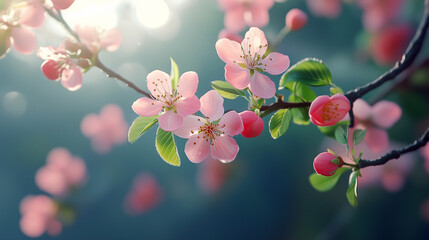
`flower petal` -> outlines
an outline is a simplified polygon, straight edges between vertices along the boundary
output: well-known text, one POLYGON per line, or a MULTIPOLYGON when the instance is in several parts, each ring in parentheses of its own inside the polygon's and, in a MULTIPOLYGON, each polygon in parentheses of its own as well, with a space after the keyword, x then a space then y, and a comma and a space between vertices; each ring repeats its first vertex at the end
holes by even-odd
POLYGON ((11 33, 11 37, 13 40, 13 47, 18 51, 25 54, 29 54, 33 52, 35 50, 36 44, 36 37, 34 33, 30 30, 26 28, 16 27, 14 28, 13 28, 11 33))
POLYGON ((372 110, 373 114, 372 119, 374 123, 378 126, 386 129, 391 127, 392 125, 398 121, 402 114, 402 110, 401 110, 400 106, 393 102, 387 101, 381 101, 374 105, 372 110))
POLYGON ((81 131, 84 136, 89 137, 94 137, 103 130, 102 125, 100 119, 97 114, 88 114, 82 119, 81 124, 81 131))
POLYGON ((233 32, 240 32, 246 25, 244 18, 244 9, 240 7, 237 7, 227 11, 225 14, 224 20, 224 24, 225 28, 233 32))
POLYGON ((269 16, 268 9, 266 8, 262 8, 259 6, 254 6, 251 10, 246 12, 244 16, 245 16, 245 20, 247 24, 247 25, 257 27, 265 27, 269 22, 269 16))
POLYGON ((37 0, 32 0, 28 1, 28 5, 21 10, 20 15, 19 23, 33 28, 37 28, 42 26, 45 20, 45 17, 44 13, 45 11, 42 6, 41 1, 37 0))
POLYGON ((233 111, 226 112, 219 122, 219 126, 223 128, 222 129, 227 135, 234 136, 241 133, 244 129, 242 120, 240 116, 237 112, 233 111))
POLYGON ((242 89, 246 88, 249 84, 251 79, 249 70, 241 67, 238 64, 234 63, 227 63, 225 67, 225 78, 227 81, 229 83, 234 87, 241 90, 242 89))
POLYGON ((132 105, 132 110, 133 108, 134 112, 141 116, 148 117, 154 116, 160 113, 162 109, 163 105, 161 102, 145 97, 144 97, 137 99, 132 105))
POLYGON ((361 99, 357 99, 353 104, 353 113, 355 117, 356 118, 361 121, 367 121, 371 117, 372 111, 371 107, 365 101, 361 99))
POLYGON ((75 0, 51 0, 55 9, 59 10, 63 10, 69 8, 74 1, 75 0))
POLYGON ((61 83, 64 87, 70 91, 75 91, 81 88, 82 84, 82 75, 81 71, 77 66, 74 66, 70 69, 64 69, 61 76, 61 83))
POLYGON ((178 93, 181 97, 186 98, 193 96, 196 93, 199 81, 197 73, 192 71, 190 71, 182 74, 179 80, 177 90, 178 93))
POLYGON ((194 163, 200 163, 210 155, 210 144, 208 140, 208 139, 199 136, 199 134, 196 134, 191 136, 188 140, 185 145, 185 153, 189 160, 194 163))
POLYGON ((270 78, 256 71, 255 71, 250 83, 249 87, 253 94, 258 97, 267 99, 273 97, 276 91, 276 88, 274 82, 270 80, 270 78))
POLYGON ((116 51, 120 46, 122 42, 123 39, 121 31, 119 29, 113 28, 115 29, 111 29, 101 34, 100 39, 100 48, 105 49, 110 52, 116 51))
POLYGON ((364 140, 369 149, 374 153, 378 153, 382 152, 387 149, 389 142, 387 132, 384 130, 373 127, 369 127, 364 138, 364 140))
POLYGON ((176 104, 177 113, 181 116, 185 116, 193 114, 197 112, 200 108, 200 102, 197 96, 193 95, 193 96, 186 98, 182 99, 182 98, 177 101, 176 104))
POLYGON ((201 107, 200 108, 200 112, 204 114, 210 122, 217 120, 224 114, 223 99, 216 90, 210 90, 200 98, 201 107))
POLYGON ((289 67, 290 63, 289 57, 285 55, 275 52, 271 53, 261 61, 265 69, 264 71, 265 71, 271 74, 275 75, 283 73, 289 67))
POLYGON ((166 94, 169 95, 172 93, 172 85, 170 76, 166 73, 162 71, 158 70, 154 70, 156 71, 153 71, 147 75, 147 85, 148 89, 154 97, 158 99, 162 97, 162 95, 166 94))
POLYGON ((234 139, 231 137, 223 135, 224 136, 218 136, 213 142, 211 149, 212 156, 217 159, 223 162, 230 162, 234 160, 239 150, 239 147, 234 139))
POLYGON ((241 44, 243 48, 245 53, 249 55, 253 58, 256 55, 260 55, 261 59, 262 58, 266 51, 268 46, 267 41, 265 35, 263 31, 256 27, 251 27, 247 33, 246 31, 245 37, 241 44))
POLYGON ((159 125, 163 130, 168 131, 173 131, 181 127, 183 123, 183 117, 178 114, 173 112, 174 111, 168 111, 163 114, 159 116, 158 121, 159 125))
POLYGON ((205 124, 205 120, 202 118, 197 116, 191 115, 187 115, 189 116, 184 117, 182 127, 173 131, 174 134, 182 138, 188 138, 192 135, 197 133, 200 127, 201 126, 205 124))
POLYGON ((222 38, 217 41, 215 46, 216 48, 217 53, 221 60, 225 62, 226 63, 243 62, 241 58, 239 57, 243 55, 240 44, 238 42, 230 40, 231 39, 222 38))

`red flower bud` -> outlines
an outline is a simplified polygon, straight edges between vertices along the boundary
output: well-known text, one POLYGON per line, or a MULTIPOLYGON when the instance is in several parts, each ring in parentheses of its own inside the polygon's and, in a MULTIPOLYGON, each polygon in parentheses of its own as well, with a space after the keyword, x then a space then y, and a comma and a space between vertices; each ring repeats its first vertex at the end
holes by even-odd
POLYGON ((244 129, 241 133, 241 135, 247 138, 251 138, 259 136, 262 132, 264 127, 264 123, 263 121, 255 112, 251 111, 244 111, 239 114, 241 118, 243 123, 244 129))
POLYGON ((338 156, 338 164, 333 163, 332 160, 336 159, 337 157, 332 154, 328 152, 323 152, 316 156, 313 163, 314 171, 315 169, 316 173, 324 176, 330 176, 334 174, 335 172, 343 163, 342 159, 338 156))
POLYGON ((51 80, 55 80, 59 79, 60 75, 60 64, 56 61, 52 60, 48 60, 42 63, 44 64, 41 65, 41 69, 43 73, 46 77, 47 78, 51 80))
POLYGON ((289 11, 286 16, 286 26, 292 31, 296 31, 302 28, 306 25, 308 19, 306 13, 299 9, 295 8, 289 11))

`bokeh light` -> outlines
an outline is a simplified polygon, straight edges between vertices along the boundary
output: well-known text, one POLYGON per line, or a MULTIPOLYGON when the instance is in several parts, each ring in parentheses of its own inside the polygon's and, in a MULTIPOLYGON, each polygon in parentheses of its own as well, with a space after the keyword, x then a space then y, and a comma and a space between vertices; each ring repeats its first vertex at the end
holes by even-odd
POLYGON ((7 113, 12 116, 22 116, 25 112, 27 108, 27 102, 25 97, 20 93, 15 91, 11 91, 6 94, 3 99, 3 107, 6 113, 7 113))
POLYGON ((137 0, 139 1, 134 1, 137 13, 137 16, 142 25, 148 28, 158 28, 166 24, 170 17, 170 10, 166 2, 162 0, 152 1, 154 0, 137 0))

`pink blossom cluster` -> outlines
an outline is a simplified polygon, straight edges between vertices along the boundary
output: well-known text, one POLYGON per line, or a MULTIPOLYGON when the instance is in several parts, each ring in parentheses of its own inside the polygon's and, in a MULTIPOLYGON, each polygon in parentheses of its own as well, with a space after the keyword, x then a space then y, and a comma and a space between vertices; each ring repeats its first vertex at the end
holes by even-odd
POLYGON ((81 124, 81 130, 83 135, 91 139, 91 144, 93 149, 97 152, 103 154, 109 152, 114 145, 118 145, 126 142, 127 138, 128 128, 128 124, 125 120, 121 108, 117 105, 113 104, 109 104, 104 106, 101 110, 99 115, 93 113, 87 115, 82 119, 81 124))
POLYGON ((152 174, 148 173, 141 173, 136 176, 133 182, 132 187, 126 197, 124 201, 124 207, 126 212, 132 215, 139 214, 146 212, 150 210, 159 205, 163 197, 163 193, 161 188, 157 180, 152 174))

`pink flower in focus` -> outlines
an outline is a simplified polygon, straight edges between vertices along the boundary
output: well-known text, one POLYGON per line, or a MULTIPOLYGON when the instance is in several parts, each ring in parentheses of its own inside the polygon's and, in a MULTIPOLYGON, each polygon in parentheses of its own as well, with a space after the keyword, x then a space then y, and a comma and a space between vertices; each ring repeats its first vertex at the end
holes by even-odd
POLYGON ((218 0, 220 7, 225 11, 224 24, 227 29, 233 32, 238 32, 247 26, 254 27, 263 27, 267 25, 269 21, 269 15, 268 11, 273 5, 275 0, 218 0))
POLYGON ((200 100, 201 104, 200 112, 207 118, 205 119, 197 116, 191 115, 184 118, 183 125, 182 127, 173 132, 180 137, 185 138, 189 138, 185 146, 185 153, 190 161, 194 163, 199 163, 207 158, 212 158, 217 159, 223 162, 230 162, 234 160, 239 150, 239 148, 235 140, 231 137, 241 133, 243 130, 243 123, 238 113, 234 111, 231 111, 224 114, 223 99, 216 90, 211 90, 202 96, 200 100))
POLYGON ((240 43, 224 38, 217 41, 216 48, 218 54, 222 61, 226 62, 225 71, 225 80, 238 89, 246 89, 248 86, 255 96, 262 98, 270 98, 274 96, 276 89, 274 82, 270 80, 270 78, 260 73, 261 70, 275 75, 280 74, 288 68, 290 63, 288 56, 276 52, 270 53, 267 57, 263 57, 268 47, 264 32, 258 28, 252 27, 245 35, 244 40, 240 43))
POLYGON ((231 32, 225 29, 223 29, 219 32, 218 37, 218 39, 226 38, 227 39, 238 42, 239 43, 244 39, 239 35, 233 32, 231 32))
POLYGON ((118 145, 123 143, 127 141, 128 123, 124 119, 123 113, 119 106, 112 104, 108 104, 102 108, 99 115, 95 114, 89 114, 85 116, 82 120, 81 125, 82 134, 91 139, 91 143, 94 150, 99 153, 106 153, 110 151, 113 145, 118 145))
POLYGON ((56 219, 57 211, 57 206, 52 199, 44 195, 39 195, 35 196, 29 195, 22 200, 20 204, 20 211, 22 215, 20 222, 20 227, 22 232, 29 237, 38 237, 42 235, 45 231, 49 234, 53 236, 57 235, 61 232, 62 228, 62 224, 56 219))
POLYGON ((404 0, 359 0, 358 3, 364 11, 363 20, 364 25, 366 29, 372 32, 380 30, 393 20, 398 14, 402 7, 404 0))
POLYGON ((193 114, 199 110, 200 106, 200 101, 195 95, 198 85, 198 75, 194 72, 187 72, 181 75, 176 89, 173 89, 172 82, 170 76, 164 72, 156 70, 148 74, 147 79, 147 86, 153 97, 153 99, 145 97, 139 98, 133 103, 132 108, 136 113, 142 116, 147 117, 155 116, 159 114, 158 121, 160 127, 166 131, 172 131, 181 127, 185 116, 193 114))
POLYGON ((199 187, 206 193, 210 194, 214 194, 220 190, 225 183, 227 179, 229 170, 227 165, 222 163, 218 161, 204 161, 199 167, 197 177, 197 182, 199 187))
POLYGON ((124 207, 126 212, 130 214, 140 214, 148 211, 159 205, 162 199, 162 190, 159 185, 155 178, 151 174, 147 173, 142 173, 135 177, 132 187, 126 198, 124 202, 124 207))
POLYGON ((74 188, 82 185, 87 180, 86 170, 86 166, 84 162, 81 158, 72 156, 68 150, 64 148, 55 148, 48 153, 47 160, 47 164, 38 170, 35 177, 36 185, 42 190, 56 196, 63 197, 69 193, 74 188))
POLYGON ((307 0, 307 4, 309 9, 314 15, 322 17, 331 18, 337 18, 341 11, 341 0, 307 0))
POLYGON ((354 103, 353 107, 353 111, 355 118, 356 123, 354 128, 361 129, 366 129, 367 131, 365 136, 364 141, 371 151, 375 153, 379 153, 387 149, 389 144, 389 141, 387 133, 385 130, 391 127, 398 121, 402 114, 402 110, 396 103, 388 101, 381 101, 377 103, 372 107, 368 105, 365 101, 361 99, 357 99, 354 103))
POLYGON ((308 18, 306 14, 306 13, 299 9, 295 8, 293 9, 292 9, 286 14, 285 23, 288 28, 292 31, 296 31, 302 28, 306 25, 308 18))
POLYGON ((242 120, 243 124, 243 130, 241 133, 242 136, 247 138, 251 138, 259 136, 262 132, 264 127, 264 123, 261 117, 258 116, 255 112, 251 111, 244 111, 239 114, 242 120))
POLYGON ((2 11, 0 8, 0 58, 4 57, 7 52, 9 51, 11 46, 12 46, 18 51, 24 54, 30 54, 35 50, 36 44, 36 36, 29 28, 39 28, 45 21, 44 10, 40 1, 38 0, 29 0, 20 2, 14 1, 9 1, 5 3, 6 7, 2 11))
POLYGON ((82 43, 85 44, 92 53, 98 53, 100 50, 105 49, 110 52, 116 51, 120 46, 122 42, 122 35, 119 29, 113 28, 115 29, 106 30, 91 26, 82 26, 76 25, 76 32, 79 36, 82 43))
POLYGON ((70 91, 75 91, 81 88, 82 84, 82 74, 81 70, 78 65, 80 59, 72 58, 64 46, 61 46, 57 48, 51 47, 40 47, 37 52, 37 56, 46 61, 42 63, 41 69, 43 73, 48 79, 56 81, 60 79, 62 86, 70 91))
POLYGON ((316 173, 325 176, 329 176, 333 175, 336 171, 342 164, 342 160, 338 159, 339 163, 339 165, 333 163, 332 160, 336 159, 337 157, 332 154, 328 152, 322 152, 316 156, 313 162, 313 167, 316 173))
POLYGON ((385 65, 390 65, 400 60, 413 36, 414 30, 410 25, 406 24, 401 24, 388 27, 375 34, 371 42, 370 50, 372 55, 374 59, 378 64, 385 65))
POLYGON ((350 109, 350 103, 348 99, 343 95, 339 94, 336 94, 330 97, 326 95, 318 96, 311 104, 309 111, 310 119, 315 125, 322 126, 330 126, 334 125, 346 116, 350 109))

